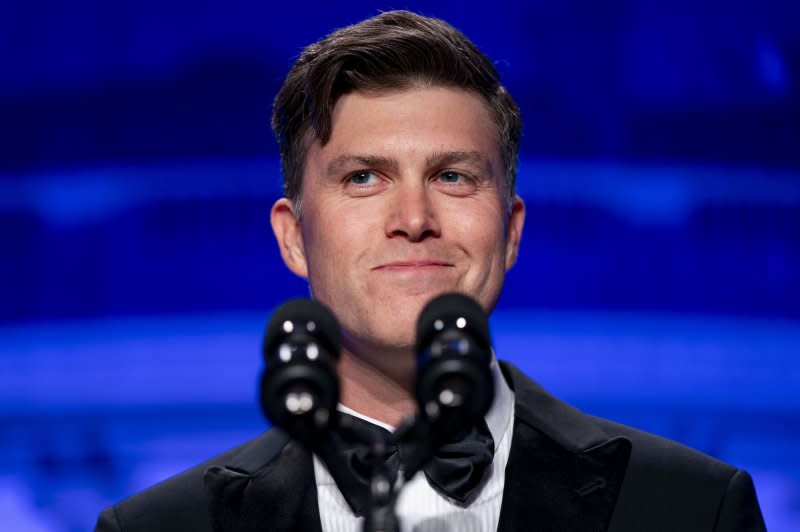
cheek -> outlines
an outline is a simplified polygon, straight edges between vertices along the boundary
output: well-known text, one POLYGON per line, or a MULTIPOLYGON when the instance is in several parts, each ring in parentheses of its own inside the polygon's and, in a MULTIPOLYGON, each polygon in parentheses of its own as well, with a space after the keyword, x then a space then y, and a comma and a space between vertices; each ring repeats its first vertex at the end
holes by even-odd
POLYGON ((325 232, 321 228, 325 227, 316 212, 312 215, 306 211, 303 220, 303 231, 304 251, 308 265, 309 281, 316 295, 321 288, 320 284, 329 276, 329 272, 331 260, 329 258, 331 254, 336 248, 331 238, 331 234, 325 232))
POLYGON ((505 274, 505 244, 506 238, 502 215, 498 210, 487 206, 469 217, 464 216, 458 223, 459 231, 459 240, 466 250, 470 258, 470 270, 465 280, 469 286, 470 291, 475 293, 487 308, 492 305, 505 274))
POLYGON ((337 288, 348 278, 356 274, 366 246, 367 235, 364 228, 364 224, 350 216, 346 217, 332 213, 327 216, 310 216, 306 219, 307 227, 305 233, 305 250, 309 265, 309 278, 313 289, 329 292, 337 288))
POLYGON ((452 225, 457 228, 459 237, 466 247, 471 249, 472 253, 477 256, 484 257, 486 261, 494 262, 499 254, 502 260, 502 253, 498 252, 504 248, 505 234, 502 213, 492 206, 483 205, 481 209, 477 209, 469 215, 462 213, 455 218, 452 225))

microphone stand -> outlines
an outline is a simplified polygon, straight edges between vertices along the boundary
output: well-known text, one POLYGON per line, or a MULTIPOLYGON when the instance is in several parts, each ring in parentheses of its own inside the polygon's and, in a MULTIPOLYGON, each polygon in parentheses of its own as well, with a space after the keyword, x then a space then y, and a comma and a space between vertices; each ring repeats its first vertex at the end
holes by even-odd
MULTIPOLYGON (((464 425, 464 412, 460 410, 461 400, 466 394, 458 377, 447 380, 447 388, 454 397, 458 397, 457 405, 454 409, 440 402, 426 405, 427 415, 412 415, 404 419, 394 433, 394 439, 397 444, 404 444, 405 451, 396 483, 392 484, 383 460, 385 453, 385 443, 381 441, 370 441, 371 455, 371 466, 370 487, 362 532, 399 532, 400 528, 395 508, 399 493, 406 483, 432 459, 436 450, 444 443, 443 436, 452 432, 457 427, 464 425)), ((490 397, 494 396, 494 386, 486 386, 490 397)))
MULTIPOLYGON (((386 442, 367 431, 363 431, 357 426, 348 426, 349 430, 354 431, 359 440, 368 445, 369 478, 367 490, 355 489, 351 490, 363 511, 363 519, 362 532, 400 532, 400 525, 395 509, 398 494, 404 483, 406 476, 398 474, 396 481, 392 482, 390 473, 384 462, 386 454, 386 442)), ((343 457, 343 453, 336 440, 323 437, 307 442, 309 448, 319 456, 333 475, 353 487, 360 485, 349 465, 343 457)), ((342 418, 336 415, 336 422, 340 423, 342 418)))
POLYGON ((404 458, 395 483, 391 483, 388 472, 381 458, 385 455, 385 443, 377 441, 372 443, 372 463, 369 496, 365 518, 362 529, 363 532, 400 532, 400 522, 395 510, 397 499, 403 487, 433 456, 435 446, 430 433, 430 425, 420 416, 413 415, 404 419, 394 433, 394 438, 398 445, 403 442, 409 450, 404 458))
POLYGON ((392 483, 386 467, 382 459, 385 454, 385 444, 381 442, 373 442, 371 449, 371 469, 368 500, 362 528, 362 532, 400 532, 400 523, 395 509, 399 491, 404 484, 398 471, 397 482, 392 483))

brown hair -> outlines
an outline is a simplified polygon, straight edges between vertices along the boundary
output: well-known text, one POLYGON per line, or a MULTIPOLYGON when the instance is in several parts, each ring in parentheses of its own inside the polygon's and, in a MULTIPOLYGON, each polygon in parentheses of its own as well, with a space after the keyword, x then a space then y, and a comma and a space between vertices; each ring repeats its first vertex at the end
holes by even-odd
POLYGON ((315 139, 326 145, 331 135, 333 109, 339 97, 351 91, 403 90, 418 85, 439 85, 460 88, 477 93, 484 99, 497 128, 506 169, 506 188, 509 209, 514 195, 518 147, 521 130, 520 112, 512 97, 500 83, 499 76, 491 61, 459 31, 440 19, 425 17, 406 11, 390 11, 338 30, 319 41, 306 47, 292 67, 275 99, 272 120, 272 127, 278 139, 281 156, 285 196, 294 202, 299 212, 302 179, 307 151, 315 139))

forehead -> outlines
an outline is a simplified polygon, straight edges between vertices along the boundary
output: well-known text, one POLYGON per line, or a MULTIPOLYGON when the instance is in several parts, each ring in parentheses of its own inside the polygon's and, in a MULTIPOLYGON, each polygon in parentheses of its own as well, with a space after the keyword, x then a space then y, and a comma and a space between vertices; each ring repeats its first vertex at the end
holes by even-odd
POLYGON ((311 151, 317 151, 319 156, 337 156, 345 151, 392 152, 404 152, 408 155, 425 152, 455 150, 481 152, 490 160, 502 159, 498 131, 487 105, 482 97, 472 92, 456 88, 435 86, 431 87, 417 87, 400 91, 365 92, 361 91, 348 93, 339 98, 333 110, 331 135, 329 141, 323 146, 316 142, 311 151))

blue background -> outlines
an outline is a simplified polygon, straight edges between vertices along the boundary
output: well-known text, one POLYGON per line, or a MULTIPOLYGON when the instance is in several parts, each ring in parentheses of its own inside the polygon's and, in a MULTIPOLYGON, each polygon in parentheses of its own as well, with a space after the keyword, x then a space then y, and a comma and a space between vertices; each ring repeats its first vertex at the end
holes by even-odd
POLYGON ((99 509, 264 430, 255 399, 261 331, 273 309, 287 298, 307 294, 305 283, 286 272, 268 226, 268 209, 280 193, 279 162, 269 127, 271 101, 301 47, 337 28, 389 8, 409 8, 448 19, 493 58, 525 117, 518 188, 529 208, 519 264, 511 271, 492 326, 497 350, 552 391, 583 409, 682 441, 752 472, 768 526, 773 531, 800 530, 800 119, 800 5, 796 1, 738 2, 715 0, 538 0, 530 2, 286 2, 37 1, 0 3, 0 528, 13 531, 90 530, 99 509))

